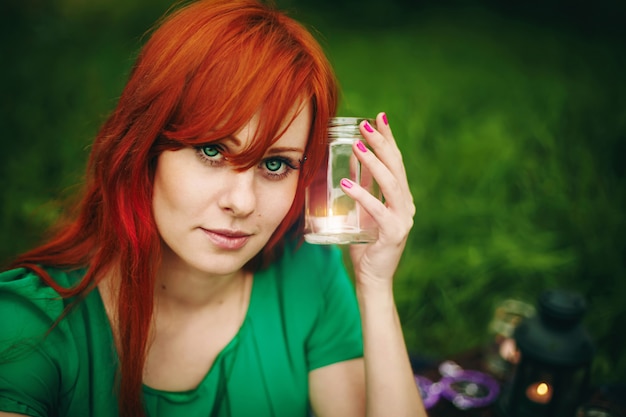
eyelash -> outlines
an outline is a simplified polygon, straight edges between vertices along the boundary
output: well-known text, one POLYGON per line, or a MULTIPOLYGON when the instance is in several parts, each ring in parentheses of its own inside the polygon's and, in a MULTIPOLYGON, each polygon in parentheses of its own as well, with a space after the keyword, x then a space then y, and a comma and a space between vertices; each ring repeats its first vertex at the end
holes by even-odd
MULTIPOLYGON (((263 159, 259 165, 262 166, 265 171, 265 175, 271 180, 280 180, 285 178, 293 172, 299 170, 299 163, 297 163, 291 158, 283 156, 276 156, 263 159), (282 165, 278 170, 272 171, 267 168, 268 162, 278 162, 282 165)), ((203 145, 196 147, 196 153, 202 162, 212 166, 218 167, 227 162, 223 154, 222 155, 223 149, 219 144, 203 145), (218 152, 216 155, 212 156, 207 155, 205 151, 208 147, 218 152), (219 156, 219 159, 212 159, 219 156)))

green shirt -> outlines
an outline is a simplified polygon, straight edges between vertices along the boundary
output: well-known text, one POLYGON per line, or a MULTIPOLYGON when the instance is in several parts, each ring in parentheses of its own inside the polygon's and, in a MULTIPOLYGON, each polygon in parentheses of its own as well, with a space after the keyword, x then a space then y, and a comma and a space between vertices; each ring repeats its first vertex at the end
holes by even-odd
MULTIPOLYGON (((359 314, 353 288, 343 267, 340 251, 336 248, 304 244, 297 250, 287 249, 281 259, 268 269, 255 273, 248 312, 238 333, 218 356, 208 374, 194 390, 182 392, 165 392, 143 386, 145 409, 150 417, 195 416, 261 417, 268 416, 308 416, 308 372, 319 367, 362 356, 362 341, 359 314)), ((41 341, 43 336, 68 303, 30 271, 19 269, 0 273, 0 404, 0 410, 40 417, 113 417, 118 415, 115 388, 117 357, 108 320, 98 291, 93 291, 41 341)), ((49 270, 55 281, 66 288, 77 282, 84 271, 49 270)))

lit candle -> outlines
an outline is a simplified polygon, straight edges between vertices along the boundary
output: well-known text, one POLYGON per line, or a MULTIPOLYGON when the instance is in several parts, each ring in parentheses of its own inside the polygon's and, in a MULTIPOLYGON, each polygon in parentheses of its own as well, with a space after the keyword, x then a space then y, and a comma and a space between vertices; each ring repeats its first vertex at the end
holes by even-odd
POLYGON ((329 233, 339 233, 348 231, 350 228, 347 220, 348 216, 344 215, 328 215, 330 216, 318 217, 313 217, 312 220, 315 231, 322 234, 329 233))
POLYGON ((526 391, 526 395, 528 399, 536 403, 543 404, 547 404, 551 400, 552 396, 552 387, 545 382, 539 382, 530 385, 526 391))

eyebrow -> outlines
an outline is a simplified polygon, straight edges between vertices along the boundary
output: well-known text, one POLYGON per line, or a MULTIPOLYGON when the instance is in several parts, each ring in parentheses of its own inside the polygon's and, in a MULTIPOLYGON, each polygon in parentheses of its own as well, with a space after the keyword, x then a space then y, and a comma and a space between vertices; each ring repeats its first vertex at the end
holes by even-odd
MULTIPOLYGON (((304 149, 297 147, 273 147, 267 150, 267 154, 272 155, 288 152, 304 153, 304 149)), ((225 139, 233 142, 235 148, 241 147, 241 143, 240 139, 233 135, 229 135, 224 138, 225 139)))
POLYGON ((277 154, 287 152, 295 152, 304 153, 304 149, 297 147, 276 147, 268 149, 267 153, 270 154, 277 154))

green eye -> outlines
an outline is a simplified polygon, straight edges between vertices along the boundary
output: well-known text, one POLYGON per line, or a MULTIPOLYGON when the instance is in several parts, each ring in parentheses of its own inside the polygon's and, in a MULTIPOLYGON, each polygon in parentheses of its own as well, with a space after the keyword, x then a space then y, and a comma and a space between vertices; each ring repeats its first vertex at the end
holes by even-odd
POLYGON ((284 163, 282 161, 275 159, 270 159, 265 162, 266 167, 269 171, 274 172, 278 171, 282 168, 284 163))
POLYGON ((213 158, 219 155, 220 153, 217 147, 213 145, 208 145, 203 147, 202 148, 202 152, 207 156, 213 158))
POLYGON ((259 166, 265 176, 270 180, 278 181, 284 179, 294 171, 298 170, 299 166, 295 164, 291 158, 284 156, 273 156, 263 160, 259 166))

